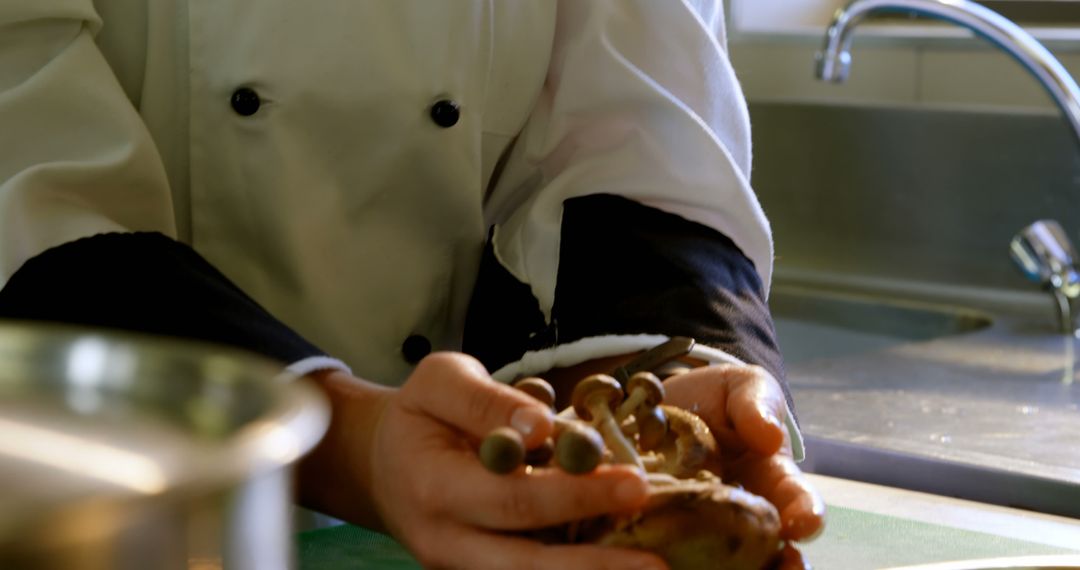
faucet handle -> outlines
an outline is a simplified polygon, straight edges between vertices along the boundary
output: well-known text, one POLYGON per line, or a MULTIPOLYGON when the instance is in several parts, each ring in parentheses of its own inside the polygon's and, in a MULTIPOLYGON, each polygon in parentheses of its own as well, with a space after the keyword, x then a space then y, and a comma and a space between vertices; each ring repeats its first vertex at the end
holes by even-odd
POLYGON ((1028 279, 1057 290, 1061 290, 1069 297, 1080 295, 1080 275, 1077 270, 1076 263, 1079 257, 1066 232, 1058 222, 1053 220, 1038 220, 1020 231, 1010 242, 1010 255, 1021 271, 1028 279))

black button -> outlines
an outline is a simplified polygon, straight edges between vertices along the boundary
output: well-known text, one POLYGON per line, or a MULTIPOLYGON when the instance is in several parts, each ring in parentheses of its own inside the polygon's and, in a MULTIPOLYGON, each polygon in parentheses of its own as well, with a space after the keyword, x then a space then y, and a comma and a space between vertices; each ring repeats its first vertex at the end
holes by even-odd
POLYGON ((250 116, 256 113, 260 107, 261 101, 257 92, 250 88, 243 87, 235 90, 230 99, 230 103, 234 111, 241 116, 250 116))
POLYGON ((459 121, 460 115, 460 109, 458 104, 451 100, 446 99, 440 100, 433 104, 430 110, 430 114, 431 118, 435 124, 443 128, 448 128, 453 126, 459 121))
POLYGON ((432 346, 430 341, 425 337, 421 335, 411 335, 404 340, 401 350, 404 358, 407 362, 414 364, 420 361, 432 351, 432 346))

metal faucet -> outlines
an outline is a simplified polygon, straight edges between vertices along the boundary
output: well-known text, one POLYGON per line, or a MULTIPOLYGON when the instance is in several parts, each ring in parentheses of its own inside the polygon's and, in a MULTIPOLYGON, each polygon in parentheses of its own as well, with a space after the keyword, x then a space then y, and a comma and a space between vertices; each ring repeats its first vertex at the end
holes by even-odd
MULTIPOLYGON (((816 56, 816 76, 823 80, 842 84, 848 77, 852 60, 850 50, 855 28, 872 13, 896 13, 920 15, 946 21, 967 28, 1009 54, 1034 76, 1064 113, 1076 141, 1080 145, 1080 87, 1055 57, 1032 36, 1010 20, 983 6, 967 0, 854 0, 837 12, 827 31, 824 47, 816 56)), ((1038 221, 1023 230, 1011 241, 1010 250, 1013 259, 1025 275, 1044 286, 1054 297, 1061 333, 1076 335, 1076 317, 1080 310, 1080 276, 1076 268, 1077 255, 1066 234, 1055 221, 1038 221)))
POLYGON ((1026 227, 1010 241, 1010 255, 1023 274, 1030 280, 1040 284, 1054 297, 1060 332, 1071 335, 1076 333, 1076 317, 1080 303, 1080 274, 1077 264, 1080 258, 1061 225, 1054 220, 1040 220, 1026 227))
POLYGON ((1080 144, 1080 87, 1055 57, 1032 36, 1010 20, 987 8, 966 0, 854 0, 835 14, 832 24, 828 28, 824 47, 817 55, 817 77, 822 80, 840 83, 847 79, 851 65, 850 49, 855 28, 870 14, 895 12, 925 16, 946 21, 969 29, 1008 53, 1029 71, 1048 92, 1066 116, 1078 144, 1080 144))

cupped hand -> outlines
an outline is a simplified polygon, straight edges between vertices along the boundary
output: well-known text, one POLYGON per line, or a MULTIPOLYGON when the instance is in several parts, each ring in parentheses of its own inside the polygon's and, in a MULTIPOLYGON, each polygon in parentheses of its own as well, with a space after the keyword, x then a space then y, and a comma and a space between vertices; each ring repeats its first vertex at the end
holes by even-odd
MULTIPOLYGON (((477 361, 462 354, 436 353, 423 360, 400 390, 382 390, 366 405, 357 407, 354 416, 362 409, 376 416, 356 417, 351 427, 349 406, 336 406, 331 430, 343 433, 335 444, 338 466, 325 465, 347 475, 345 482, 338 481, 338 500, 349 501, 350 490, 359 490, 356 500, 370 500, 373 519, 400 540, 426 568, 558 568, 563 569, 666 568, 660 559, 648 553, 589 545, 545 545, 516 535, 512 532, 552 526, 606 513, 632 511, 643 506, 648 487, 642 477, 626 467, 602 467, 588 475, 571 475, 555 469, 520 469, 504 476, 488 472, 477 459, 476 443, 495 427, 511 426, 522 434, 528 448, 541 444, 554 430, 551 411, 523 393, 494 381, 477 361), (368 428, 370 440, 358 440, 350 428, 368 428)), ((322 504, 335 501, 323 492, 322 504)), ((358 518, 364 518, 364 509, 357 509, 358 518)))
MULTIPOLYGON (((740 484, 748 490, 769 500, 779 510, 782 525, 781 536, 789 541, 812 540, 824 527, 825 506, 823 500, 794 462, 789 435, 784 422, 787 411, 784 395, 778 382, 763 368, 755 366, 718 365, 693 369, 665 381, 666 403, 687 409, 699 415, 711 429, 721 448, 722 479, 740 484)), ((781 567, 801 568, 792 562, 781 567)), ((794 560, 790 552, 787 557, 794 560)))

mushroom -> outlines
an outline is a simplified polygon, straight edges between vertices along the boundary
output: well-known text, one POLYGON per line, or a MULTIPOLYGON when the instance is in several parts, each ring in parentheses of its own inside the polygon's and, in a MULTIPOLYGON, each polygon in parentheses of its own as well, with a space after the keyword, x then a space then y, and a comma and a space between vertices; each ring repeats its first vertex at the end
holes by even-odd
POLYGON ((497 474, 504 474, 512 472, 522 464, 526 454, 525 446, 521 435, 514 429, 507 427, 500 427, 493 430, 485 437, 480 446, 479 453, 482 464, 490 471, 497 474))
MULTIPOLYGON (((553 387, 544 379, 537 377, 526 377, 513 383, 514 388, 527 394, 545 405, 550 409, 554 409, 555 395, 553 387)), ((554 441, 549 437, 537 447, 526 451, 525 463, 532 466, 548 465, 554 455, 554 441)))
POLYGON ((697 570, 705 568, 719 568, 737 570, 760 570, 776 557, 780 544, 780 518, 775 508, 763 498, 721 483, 716 477, 704 480, 666 480, 653 482, 654 476, 650 476, 650 496, 643 510, 633 515, 615 515, 591 520, 581 526, 579 540, 600 545, 648 550, 662 557, 672 570, 697 570))
POLYGON ((704 420, 689 411, 663 404, 663 387, 657 395, 646 384, 661 385, 653 374, 636 374, 639 380, 627 381, 628 396, 611 376, 595 375, 582 380, 573 391, 572 406, 556 416, 555 462, 571 474, 591 471, 602 461, 632 464, 643 470, 649 484, 649 496, 644 506, 634 513, 612 513, 526 533, 530 537, 550 543, 577 544, 583 543, 648 550, 663 558, 672 570, 696 570, 704 568, 759 570, 776 562, 780 545, 780 516, 767 500, 726 484, 710 470, 719 467, 720 448, 704 420))
POLYGON ((537 377, 529 377, 516 381, 513 385, 513 387, 531 396, 535 399, 545 404, 550 408, 554 408, 555 398, 555 393, 553 388, 548 382, 541 378, 537 377))
POLYGON ((636 373, 627 381, 626 391, 629 395, 618 408, 615 416, 616 422, 622 422, 628 415, 636 413, 640 408, 648 409, 655 408, 664 400, 665 394, 664 388, 659 378, 650 372, 645 371, 636 373))
POLYGON ((664 387, 657 376, 649 372, 637 372, 627 382, 628 397, 619 407, 616 413, 616 421, 621 423, 632 414, 634 418, 633 426, 638 434, 638 443, 640 448, 645 451, 653 450, 659 447, 663 441, 667 431, 667 423, 665 414, 657 408, 665 397, 664 387))
POLYGON ((558 433, 556 437, 554 453, 556 462, 564 471, 574 474, 582 474, 592 472, 600 463, 604 452, 604 442, 600 434, 592 427, 584 423, 567 420, 557 423, 558 433))
POLYGON ((709 428, 701 418, 691 412, 672 406, 662 405, 658 408, 665 413, 668 419, 668 434, 658 449, 665 458, 665 463, 661 470, 678 478, 694 478, 702 470, 716 465, 719 457, 719 447, 709 428))
POLYGON ((622 433, 613 413, 617 409, 623 398, 623 390, 617 381, 609 375, 597 374, 587 377, 578 383, 572 394, 573 411, 583 420, 593 422, 611 451, 617 463, 630 464, 644 470, 643 465, 635 449, 622 433))
POLYGON ((553 458, 555 453, 555 444, 552 438, 548 437, 540 445, 533 449, 527 450, 524 461, 527 465, 534 466, 544 466, 549 464, 553 458))
POLYGON ((637 427, 638 445, 642 451, 653 451, 662 447, 668 432, 668 424, 667 415, 661 407, 653 407, 648 410, 638 410, 635 414, 635 423, 637 427))
POLYGON ((692 368, 684 365, 682 366, 675 366, 665 367, 663 370, 657 371, 658 376, 663 380, 664 380, 689 372, 692 368))

